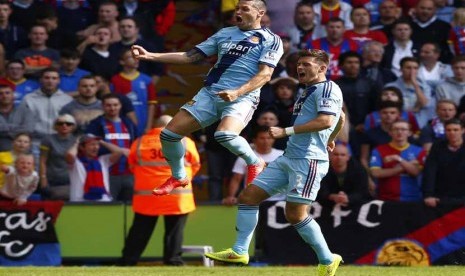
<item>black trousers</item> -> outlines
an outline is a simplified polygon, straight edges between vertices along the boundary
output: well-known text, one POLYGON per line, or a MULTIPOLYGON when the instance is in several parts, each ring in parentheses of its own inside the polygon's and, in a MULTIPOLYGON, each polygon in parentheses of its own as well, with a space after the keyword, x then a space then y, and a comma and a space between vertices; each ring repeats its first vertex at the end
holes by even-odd
MULTIPOLYGON (((122 252, 122 258, 120 264, 126 266, 132 266, 137 264, 150 239, 158 220, 158 216, 149 216, 135 213, 134 220, 127 237, 126 238, 124 248, 122 252)), ((163 263, 166 265, 171 265, 176 266, 185 264, 184 263, 181 257, 182 253, 183 233, 187 219, 188 214, 184 214, 180 215, 164 215, 165 230, 163 242, 163 263)))

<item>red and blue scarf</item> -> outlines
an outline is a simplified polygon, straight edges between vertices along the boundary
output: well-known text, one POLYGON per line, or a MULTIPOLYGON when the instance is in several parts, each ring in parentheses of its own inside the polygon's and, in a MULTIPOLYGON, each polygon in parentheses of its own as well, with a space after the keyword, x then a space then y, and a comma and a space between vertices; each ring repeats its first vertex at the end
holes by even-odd
POLYGON ((104 183, 102 171, 102 167, 100 162, 97 157, 92 159, 82 156, 79 159, 83 165, 86 171, 86 177, 84 185, 84 199, 89 200, 98 200, 102 199, 103 195, 107 193, 104 183))

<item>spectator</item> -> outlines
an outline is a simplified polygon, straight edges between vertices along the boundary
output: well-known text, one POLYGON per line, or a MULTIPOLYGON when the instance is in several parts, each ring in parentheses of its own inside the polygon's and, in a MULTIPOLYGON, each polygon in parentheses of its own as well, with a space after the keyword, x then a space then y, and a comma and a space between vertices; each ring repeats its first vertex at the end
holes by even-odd
POLYGON ((95 74, 99 74, 108 79, 118 72, 118 53, 110 47, 111 32, 109 28, 105 27, 98 27, 95 31, 95 35, 96 39, 95 44, 84 49, 81 58, 80 68, 87 70, 95 74))
POLYGON ((118 8, 117 4, 112 1, 101 1, 98 10, 98 18, 97 23, 89 26, 85 29, 77 32, 77 35, 80 40, 82 40, 85 45, 93 44, 97 43, 100 39, 96 32, 100 28, 104 27, 108 29, 110 33, 110 44, 121 40, 121 37, 118 31, 118 21, 117 19, 119 15, 118 8))
POLYGON ((39 173, 40 171, 40 185, 42 193, 45 198, 55 200, 69 200, 70 190, 70 182, 65 155, 70 148, 76 143, 76 137, 72 134, 76 128, 76 122, 73 116, 66 114, 58 116, 58 117, 55 121, 54 127, 57 133, 45 136, 41 143, 40 150, 39 173))
POLYGON ((465 8, 458 8, 454 13, 453 21, 451 22, 452 26, 451 30, 449 34, 448 42, 450 47, 452 51, 455 55, 465 55, 465 8))
MULTIPOLYGON (((82 5, 82 0, 68 0, 66 1, 60 1, 56 8, 56 12, 58 19, 59 24, 58 29, 67 37, 71 37, 73 41, 78 41, 77 32, 83 30, 89 26, 93 23, 93 15, 91 9, 82 5)), ((74 45, 75 48, 78 45, 74 45)))
POLYGON ((422 128, 420 137, 419 142, 427 152, 429 152, 433 143, 439 140, 444 140, 445 134, 444 122, 448 121, 456 117, 457 113, 457 107, 455 103, 450 100, 444 99, 438 101, 436 108, 436 114, 437 116, 427 123, 429 124, 422 128))
POLYGON ((295 8, 300 1, 301 0, 287 0, 284 6, 282 2, 276 1, 267 1, 267 13, 270 17, 273 23, 273 27, 272 31, 276 33, 283 32, 290 28, 294 24, 293 19, 295 8))
POLYGON ((391 139, 389 133, 391 126, 395 121, 399 120, 401 111, 401 106, 399 102, 385 101, 382 101, 379 106, 380 122, 379 126, 370 129, 366 132, 361 140, 360 153, 360 162, 367 170, 369 167, 370 152, 375 148, 380 145, 389 143, 391 139))
MULTIPOLYGON (((150 51, 157 51, 156 47, 146 39, 141 38, 138 22, 132 17, 123 17, 119 22, 119 30, 121 37, 121 41, 115 43, 111 45, 111 46, 115 53, 121 53, 123 50, 130 49, 132 45, 140 45, 146 49, 150 51)), ((155 86, 158 81, 160 77, 164 72, 164 66, 162 63, 145 61, 140 61, 138 69, 142 72, 152 77, 152 80, 155 86)))
POLYGON ((426 42, 434 42, 438 43, 441 50, 440 56, 440 60, 445 63, 449 63, 452 58, 452 54, 447 43, 448 37, 451 30, 451 25, 448 23, 438 19, 436 15, 436 8, 433 0, 419 0, 416 5, 412 15, 412 40, 417 44, 422 45, 426 42))
POLYGON ((392 138, 389 143, 378 146, 372 151, 370 165, 370 172, 373 177, 377 179, 377 199, 388 201, 420 201, 422 198, 421 186, 418 177, 421 172, 421 161, 426 153, 419 147, 408 143, 408 138, 411 134, 409 123, 405 121, 397 121, 392 124, 390 128, 389 133, 392 138))
POLYGON ((34 158, 32 154, 20 154, 16 159, 14 166, 8 166, 0 164, 0 169, 5 175, 5 182, 3 186, 0 190, 0 200, 10 200, 17 205, 23 205, 27 202, 27 198, 36 190, 39 180, 38 174, 34 169, 34 158))
POLYGON ((419 63, 417 59, 412 57, 405 57, 400 61, 401 75, 396 81, 386 84, 386 86, 399 88, 402 93, 404 102, 404 109, 408 111, 412 111, 415 115, 420 127, 423 127, 434 115, 435 100, 432 96, 432 92, 429 86, 422 80, 418 78, 419 63))
POLYGON ((85 76, 90 75, 90 72, 82 69, 78 68, 81 60, 80 54, 77 50, 73 49, 63 49, 60 53, 60 84, 59 86, 62 91, 74 97, 78 95, 78 85, 81 78, 85 76))
POLYGON ((366 43, 370 41, 376 41, 385 45, 389 42, 386 36, 382 31, 376 30, 370 30, 370 14, 368 10, 364 7, 356 7, 352 9, 350 18, 353 23, 353 30, 346 30, 344 36, 349 39, 355 41, 360 49, 366 43))
MULTIPOLYGON (((321 37, 315 32, 316 27, 314 22, 315 14, 313 10, 312 3, 302 1, 297 4, 295 8, 294 19, 294 24, 288 31, 291 40, 292 46, 298 49, 304 49, 308 41, 314 40, 321 37)), ((323 34, 320 35, 323 36, 323 34)))
MULTIPOLYGON (((137 120, 133 105, 131 101, 127 96, 119 94, 113 94, 115 95, 119 98, 121 103, 122 107, 121 106, 120 116, 129 118, 133 123, 135 125, 137 125, 137 120)), ((100 101, 105 95, 112 93, 111 89, 110 88, 110 81, 104 77, 98 74, 93 76, 96 81, 97 87, 97 97, 100 101)))
POLYGON ((452 22, 453 16, 453 14, 456 9, 456 8, 450 5, 449 6, 448 0, 433 0, 436 8, 436 15, 439 20, 446 22, 452 22))
POLYGON ((60 29, 58 18, 55 9, 52 7, 47 7, 37 14, 36 20, 36 24, 44 26, 46 28, 48 36, 47 45, 48 47, 56 49, 71 48, 75 48, 78 44, 77 38, 75 35, 65 31, 61 27, 60 29))
POLYGON ((175 2, 172 0, 144 1, 132 0, 123 0, 119 5, 119 13, 122 18, 130 16, 134 18, 140 25, 141 23, 140 30, 141 37, 145 40, 150 41, 151 44, 154 44, 157 52, 164 50, 164 38, 173 25, 175 20, 176 10, 175 2))
POLYGON ((6 76, 1 78, 0 79, 0 84, 8 85, 13 89, 14 93, 14 98, 16 106, 20 104, 24 96, 32 92, 40 87, 38 82, 32 79, 27 79, 24 77, 25 71, 25 65, 23 61, 19 59, 14 59, 9 61, 6 65, 6 76))
POLYGON ((341 89, 346 106, 350 116, 350 123, 354 126, 356 131, 362 132, 364 128, 364 121, 366 116, 376 108, 376 101, 379 87, 376 86, 375 82, 368 78, 360 75, 361 60, 361 56, 355 52, 350 51, 344 53, 339 56, 339 67, 343 70, 343 75, 336 82, 341 89))
POLYGON ((321 49, 329 53, 331 58, 328 70, 327 71, 328 76, 331 80, 335 80, 341 76, 342 74, 338 65, 338 59, 340 54, 347 51, 357 51, 357 47, 356 43, 351 40, 344 38, 345 29, 343 20, 339 18, 331 18, 325 26, 326 30, 327 36, 319 39, 307 42, 307 48, 312 49, 321 49))
POLYGON ((78 89, 78 94, 76 98, 71 102, 66 105, 60 110, 60 114, 69 114, 73 116, 76 122, 76 126, 75 128, 78 133, 84 133, 90 121, 103 114, 101 101, 96 98, 97 90, 97 85, 94 77, 89 75, 83 77, 79 80, 78 89))
POLYGON ((277 114, 278 120, 278 126, 284 128, 292 124, 291 123, 292 115, 295 101, 297 85, 298 85, 298 80, 291 78, 276 78, 270 81, 274 95, 275 100, 265 109, 270 110, 277 114))
POLYGON ((463 141, 464 128, 459 119, 452 119, 445 122, 445 135, 446 139, 433 143, 431 150, 426 159, 422 181, 423 195, 425 204, 430 207, 435 207, 439 204, 446 203, 462 204, 465 200, 465 191, 462 186, 465 180, 463 169, 465 165, 465 160, 463 157, 465 153, 465 149, 463 141))
MULTIPOLYGON (((86 132, 102 138, 107 142, 123 149, 129 150, 131 144, 137 137, 136 127, 128 118, 120 116, 121 105, 120 98, 113 94, 108 94, 102 97, 102 103, 104 114, 96 118, 89 123, 86 132)), ((113 199, 120 201, 129 201, 132 199, 133 191, 133 177, 129 170, 127 158, 123 156, 110 169, 110 183, 109 190, 113 199)), ((106 154, 109 150, 102 150, 101 154, 106 154)))
POLYGON ((369 198, 368 183, 368 176, 366 171, 357 160, 352 157, 349 149, 344 143, 337 143, 333 151, 329 155, 330 165, 327 175, 322 179, 318 202, 325 203, 340 204, 344 206, 360 203, 369 198))
POLYGON ((396 80, 396 75, 390 70, 381 66, 381 62, 383 58, 384 50, 383 44, 379 42, 375 41, 369 41, 363 45, 361 53, 362 57, 362 62, 361 75, 365 76, 369 78, 376 83, 377 87, 383 87, 385 84, 396 80))
POLYGON ((431 42, 426 42, 421 46, 420 53, 420 66, 418 72, 418 77, 427 83, 430 87, 433 92, 435 91, 437 85, 442 82, 448 77, 452 77, 453 73, 450 65, 443 63, 439 61, 440 51, 439 44, 431 42))
POLYGON ((14 59, 19 59, 23 61, 26 67, 24 68, 26 69, 25 74, 36 78, 40 75, 40 71, 50 67, 58 68, 59 52, 56 50, 47 46, 48 35, 47 30, 44 26, 39 25, 35 25, 31 27, 29 34, 30 47, 21 49, 17 51, 14 55, 14 59))
POLYGON ((110 166, 118 161, 123 154, 128 152, 110 143, 105 142, 98 137, 92 135, 86 134, 70 148, 66 154, 65 159, 69 166, 70 186, 70 201, 111 201, 109 175, 108 171, 110 166), (99 155, 99 150, 101 146, 106 147, 111 153, 99 155))
POLYGON ((156 93, 152 80, 149 76, 138 71, 139 61, 133 57, 130 49, 126 49, 121 53, 119 61, 123 68, 120 73, 112 77, 111 82, 113 89, 116 94, 122 94, 126 96, 131 100, 135 110, 137 119, 137 125, 138 135, 141 135, 151 129, 155 117, 156 93))
POLYGON ((351 5, 345 2, 338 0, 324 0, 313 5, 313 9, 315 13, 315 19, 316 25, 318 29, 316 30, 318 34, 323 34, 318 37, 324 37, 327 33, 328 28, 326 26, 331 18, 340 18, 343 24, 344 30, 349 30, 353 28, 352 20, 350 20, 350 16, 352 9, 351 5))
POLYGON ((50 8, 50 5, 42 2, 43 1, 25 0, 12 0, 12 6, 11 4, 12 9, 12 13, 10 17, 10 22, 18 26, 19 26, 25 30, 30 30, 36 23, 36 19, 38 14, 42 13, 44 9, 50 8))
MULTIPOLYGON (((171 170, 161 152, 160 134, 163 127, 171 120, 171 116, 163 115, 156 122, 151 130, 133 143, 128 157, 131 168, 135 176, 135 182, 133 202, 134 220, 125 241, 120 264, 125 265, 136 265, 146 246, 156 226, 159 216, 164 216, 165 232, 163 242, 163 265, 179 266, 185 264, 181 257, 182 249, 184 228, 189 214, 195 210, 194 196, 191 183, 178 194, 175 189, 171 194, 160 197, 155 197, 150 193, 153 188, 162 184, 166 178, 171 175, 171 170)), ((200 159, 194 141, 186 137, 184 140, 186 151, 184 158, 189 179, 193 178, 200 168, 200 159)))
POLYGON ((389 44, 385 46, 385 50, 381 66, 385 68, 391 69, 394 74, 398 77, 401 75, 400 68, 400 61, 405 57, 410 57, 417 56, 421 45, 415 43, 411 40, 412 30, 409 21, 399 20, 394 23, 392 28, 393 38, 389 44))
MULTIPOLYGON (((273 146, 275 139, 270 135, 268 126, 258 126, 254 129, 254 133, 252 137, 253 145, 254 152, 268 164, 276 159, 283 154, 284 151, 276 149, 273 146)), ((238 192, 240 191, 244 184, 244 176, 246 176, 247 170, 247 164, 242 158, 238 157, 232 169, 232 176, 229 182, 227 195, 222 199, 222 204, 230 206, 232 205, 236 205, 238 192)))
POLYGON ((384 32, 389 41, 391 41, 393 34, 392 29, 395 22, 400 17, 401 13, 401 8, 397 4, 395 0, 385 0, 380 3, 378 8, 379 12, 379 17, 377 21, 372 22, 371 29, 374 30, 380 30, 384 32))
POLYGON ((26 31, 21 27, 14 24, 10 21, 10 17, 12 13, 11 1, 7 0, 0 0, 0 42, 3 46, 5 51, 5 58, 10 61, 13 57, 14 52, 18 49, 26 47, 28 43, 26 31))
MULTIPOLYGON (((398 88, 386 86, 382 90, 378 95, 377 105, 380 106, 382 105, 382 102, 386 101, 399 102, 401 109, 404 105, 402 93, 398 88)), ((401 111, 400 118, 409 122, 413 135, 414 136, 419 134, 420 129, 418 123, 414 114, 410 111, 406 111, 402 109, 401 111)), ((375 111, 367 115, 365 119, 365 132, 373 128, 379 126, 381 122, 380 115, 379 111, 375 111)))
POLYGON ((439 84, 436 89, 436 100, 445 99, 449 99, 453 101, 457 105, 461 105, 461 100, 465 94, 465 56, 456 56, 452 61, 451 66, 452 64, 453 77, 447 78, 446 77, 445 81, 439 84))
POLYGON ((11 150, 14 137, 20 133, 32 133, 34 127, 32 114, 24 110, 21 110, 14 105, 14 94, 12 90, 9 86, 0 85, 0 152, 5 151, 11 150))
POLYGON ((61 91, 58 87, 60 81, 59 72, 55 69, 50 68, 45 70, 41 73, 40 82, 40 88, 29 94, 24 97, 22 102, 19 107, 22 111, 20 112, 29 112, 32 114, 34 127, 33 136, 33 152, 38 160, 39 153, 38 149, 42 138, 46 135, 55 133, 55 131, 53 127, 55 120, 58 116, 60 110, 67 104, 72 101, 72 98, 61 91))
MULTIPOLYGON (((12 147, 8 151, 4 151, 0 152, 0 164, 9 166, 14 164, 17 157, 21 154, 25 154, 30 153, 32 141, 31 136, 27 133, 18 133, 13 140, 12 147)), ((4 183, 4 173, 0 171, 0 189, 4 183)))

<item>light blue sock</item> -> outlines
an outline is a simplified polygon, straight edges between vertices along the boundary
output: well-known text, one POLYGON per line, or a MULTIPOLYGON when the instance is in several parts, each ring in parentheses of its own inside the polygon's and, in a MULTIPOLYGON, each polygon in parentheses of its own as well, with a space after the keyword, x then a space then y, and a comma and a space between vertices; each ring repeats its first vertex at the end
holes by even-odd
POLYGON ((223 146, 239 157, 243 158, 247 164, 247 165, 259 163, 260 160, 251 148, 248 142, 244 138, 233 132, 229 131, 216 131, 214 134, 215 140, 223 146))
POLYGON ((259 206, 253 206, 238 204, 238 212, 236 220, 236 227, 237 235, 235 244, 232 248, 235 253, 239 254, 248 254, 249 245, 253 236, 254 230, 258 222, 258 214, 259 206))
POLYGON ((320 264, 327 265, 333 262, 333 258, 332 254, 329 249, 319 226, 318 223, 309 216, 307 218, 297 224, 293 225, 302 238, 310 245, 317 255, 320 264))
POLYGON ((172 176, 178 179, 186 178, 186 174, 184 166, 184 158, 185 150, 184 146, 181 141, 184 137, 165 128, 161 132, 160 137, 162 148, 162 152, 171 168, 172 176))

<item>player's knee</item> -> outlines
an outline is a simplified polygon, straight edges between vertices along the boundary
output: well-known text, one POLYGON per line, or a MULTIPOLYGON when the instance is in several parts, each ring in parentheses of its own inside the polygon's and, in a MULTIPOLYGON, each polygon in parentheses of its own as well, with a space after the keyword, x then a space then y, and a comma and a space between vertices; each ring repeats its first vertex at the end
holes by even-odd
POLYGON ((235 139, 238 135, 237 133, 229 131, 215 131, 214 136, 215 140, 219 143, 223 145, 235 139))
POLYGON ((297 210, 291 209, 286 209, 285 212, 285 216, 287 221, 292 224, 296 224, 302 221, 307 217, 308 217, 308 214, 303 214, 300 212, 295 211, 297 210))
POLYGON ((160 136, 160 140, 164 142, 178 142, 183 139, 183 136, 175 133, 166 128, 165 128, 161 131, 160 136))
POLYGON ((258 205, 261 203, 261 199, 258 198, 252 193, 247 192, 247 190, 243 190, 238 197, 238 202, 239 204, 250 205, 258 205))

